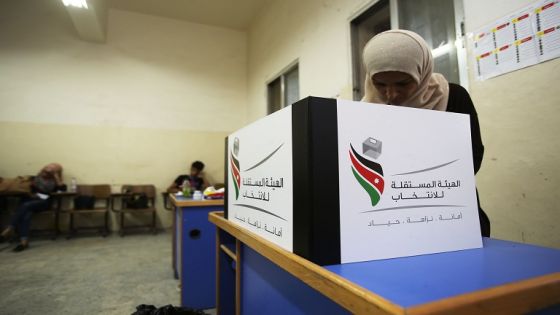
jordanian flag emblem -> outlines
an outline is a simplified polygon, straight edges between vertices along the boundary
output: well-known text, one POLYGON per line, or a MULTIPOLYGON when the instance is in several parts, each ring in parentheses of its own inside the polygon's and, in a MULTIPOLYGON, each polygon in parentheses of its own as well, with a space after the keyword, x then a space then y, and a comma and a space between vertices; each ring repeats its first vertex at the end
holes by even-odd
POLYGON ((236 200, 238 199, 240 186, 240 171, 239 162, 232 153, 230 153, 230 157, 231 171, 234 187, 235 188, 236 200))
POLYGON ((350 145, 351 149, 349 153, 352 164, 351 168, 354 175, 359 184, 363 187, 370 197, 372 206, 375 206, 379 201, 384 189, 383 171, 381 165, 363 157, 357 153, 351 144, 350 145))

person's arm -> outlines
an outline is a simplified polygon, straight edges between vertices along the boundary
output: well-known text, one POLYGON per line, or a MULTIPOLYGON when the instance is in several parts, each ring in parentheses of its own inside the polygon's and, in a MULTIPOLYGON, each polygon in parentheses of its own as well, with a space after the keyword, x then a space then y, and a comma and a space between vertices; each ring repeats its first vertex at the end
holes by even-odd
POLYGON ((179 186, 178 182, 180 182, 180 177, 182 176, 178 176, 171 184, 168 188, 167 191, 169 193, 175 193, 179 191, 179 186))
POLYGON ((67 185, 63 183, 62 170, 58 170, 53 173, 53 175, 56 184, 55 191, 66 191, 67 189, 67 185))
POLYGON ((481 134, 480 129, 478 118, 476 111, 473 104, 472 110, 473 108, 473 114, 470 115, 471 132, 471 136, 473 155, 473 159, 474 173, 476 174, 479 170, 481 166, 484 154, 484 146, 482 142, 481 134))
POLYGON ((168 187, 167 192, 170 193, 177 193, 179 190, 178 184, 177 186, 175 182, 174 182, 168 187))
POLYGON ((473 158, 474 173, 476 174, 479 170, 481 166, 484 154, 484 146, 482 142, 480 127, 477 113, 471 98, 467 91, 463 89, 465 93, 465 104, 467 108, 468 113, 470 116, 471 137, 473 158))
POLYGON ((56 186, 59 186, 64 185, 62 177, 62 171, 56 171, 52 173, 56 183, 56 186))
POLYGON ((208 182, 204 173, 203 171, 200 175, 200 176, 202 180, 202 185, 201 190, 203 191, 208 187, 210 186, 209 182, 208 182))
POLYGON ((474 174, 476 174, 479 170, 481 166, 484 154, 484 146, 482 142, 480 127, 477 113, 471 98, 469 94, 462 86, 454 84, 450 84, 450 93, 449 98, 448 111, 460 113, 469 114, 470 118, 471 139, 473 159, 474 174))

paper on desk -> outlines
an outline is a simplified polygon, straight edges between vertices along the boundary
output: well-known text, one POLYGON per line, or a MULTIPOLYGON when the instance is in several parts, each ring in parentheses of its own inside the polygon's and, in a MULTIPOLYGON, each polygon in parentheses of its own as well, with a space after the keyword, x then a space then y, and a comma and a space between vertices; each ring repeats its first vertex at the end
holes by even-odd
POLYGON ((45 200, 49 198, 49 195, 40 193, 36 193, 36 196, 43 200, 45 200))

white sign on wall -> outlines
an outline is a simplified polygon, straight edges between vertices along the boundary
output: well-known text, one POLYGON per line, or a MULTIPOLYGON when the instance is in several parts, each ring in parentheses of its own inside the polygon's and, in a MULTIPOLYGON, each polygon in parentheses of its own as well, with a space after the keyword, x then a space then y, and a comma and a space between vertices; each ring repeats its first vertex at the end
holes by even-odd
POLYGON ((471 148, 469 115, 338 100, 337 114, 338 118, 338 141, 340 205, 341 263, 425 254, 482 247, 481 241, 471 148))

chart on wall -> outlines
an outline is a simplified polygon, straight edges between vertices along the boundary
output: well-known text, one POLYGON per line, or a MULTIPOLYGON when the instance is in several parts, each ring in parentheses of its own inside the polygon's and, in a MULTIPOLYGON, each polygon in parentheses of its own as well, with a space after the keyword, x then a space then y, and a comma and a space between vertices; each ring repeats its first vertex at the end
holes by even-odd
POLYGON ((472 39, 475 70, 477 80, 484 80, 526 67, 540 63, 560 56, 560 0, 548 0, 546 1, 539 1, 516 12, 493 22, 475 31, 472 39))

